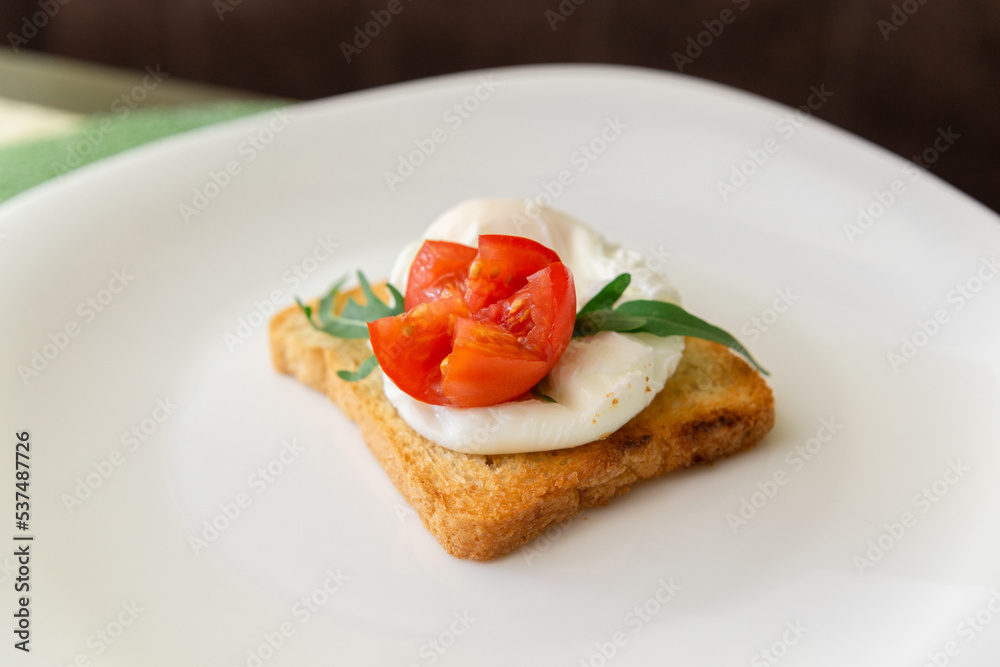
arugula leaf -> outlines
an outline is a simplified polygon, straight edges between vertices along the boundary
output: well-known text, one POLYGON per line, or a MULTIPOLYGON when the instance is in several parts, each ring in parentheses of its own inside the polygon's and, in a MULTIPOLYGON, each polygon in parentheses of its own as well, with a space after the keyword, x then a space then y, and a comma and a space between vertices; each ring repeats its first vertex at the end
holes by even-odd
POLYGON ((363 273, 358 270, 357 275, 367 302, 363 305, 351 298, 344 306, 340 315, 334 315, 333 310, 334 301, 346 279, 342 278, 335 283, 328 293, 321 301, 313 318, 314 310, 309 306, 305 305, 296 297, 297 302, 313 328, 342 339, 365 339, 369 337, 367 323, 383 317, 392 316, 402 313, 404 298, 393 286, 387 285, 388 290, 392 296, 394 302, 391 306, 381 300, 375 295, 363 273))
POLYGON ((384 303, 374 294, 366 277, 359 271, 357 275, 361 288, 366 300, 365 305, 361 305, 352 299, 346 303, 341 313, 340 318, 369 322, 383 317, 394 316, 402 313, 404 298, 392 285, 387 284, 387 288, 393 298, 393 306, 384 303))
POLYGON ((631 282, 631 276, 627 273, 622 273, 610 282, 603 288, 590 300, 583 306, 577 314, 578 318, 589 313, 601 310, 611 309, 624 292, 631 282))
POLYGON ((333 304, 335 298, 346 279, 346 276, 340 279, 335 284, 323 298, 318 306, 321 325, 328 324, 333 311, 333 304))
POLYGON ((530 390, 531 395, 546 403, 556 403, 557 401, 553 398, 543 393, 537 384, 530 390))
POLYGON ((614 304, 631 281, 628 274, 621 274, 613 280, 582 308, 577 316, 573 336, 578 337, 593 335, 601 331, 611 331, 637 333, 644 332, 663 337, 677 335, 689 336, 722 344, 735 351, 745 358, 760 372, 766 376, 770 375, 731 334, 689 313, 678 305, 662 301, 636 300, 625 302, 615 308, 614 304))
POLYGON ((373 354, 363 361, 355 372, 351 372, 346 370, 341 370, 337 371, 337 375, 342 379, 349 382, 354 382, 359 381, 365 378, 379 365, 376 356, 373 354))
POLYGON ((573 337, 585 337, 604 331, 632 332, 642 327, 646 322, 646 318, 627 315, 612 309, 602 309, 604 310, 592 311, 584 315, 578 315, 574 327, 573 337))
MULTIPOLYGON (((392 297, 392 305, 382 301, 374 293, 368 281, 362 272, 358 271, 357 276, 366 301, 363 305, 352 298, 347 301, 338 316, 333 313, 333 305, 347 277, 339 279, 321 300, 316 310, 304 304, 296 297, 296 301, 313 328, 338 338, 347 339, 369 339, 367 323, 385 317, 394 316, 402 313, 404 309, 404 297, 398 290, 387 283, 387 288, 392 297)), ((341 370, 337 372, 338 376, 347 381, 357 381, 365 378, 379 365, 376 358, 373 354, 363 362, 355 372, 341 370)))

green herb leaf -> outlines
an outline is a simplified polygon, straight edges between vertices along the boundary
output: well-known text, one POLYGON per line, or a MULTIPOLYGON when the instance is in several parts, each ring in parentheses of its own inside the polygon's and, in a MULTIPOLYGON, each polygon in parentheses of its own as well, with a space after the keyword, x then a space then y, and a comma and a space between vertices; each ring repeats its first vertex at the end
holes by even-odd
POLYGON ((545 394, 540 390, 538 385, 535 385, 530 391, 531 395, 543 402, 550 403, 556 403, 557 401, 553 398, 545 394))
MULTIPOLYGON (((392 297, 392 306, 382 301, 374 293, 368 281, 362 272, 358 271, 357 276, 366 301, 363 305, 352 298, 347 302, 339 315, 333 314, 333 305, 346 279, 342 278, 336 282, 322 299, 315 311, 309 306, 304 304, 296 297, 296 301, 313 328, 338 338, 359 340, 369 338, 367 323, 384 317, 394 316, 402 313, 404 309, 404 296, 395 288, 387 283, 387 288, 392 297)), ((341 370, 336 373, 343 380, 354 382, 366 378, 378 365, 377 359, 373 354, 363 362, 355 372, 341 370)))
POLYGON ((337 375, 342 379, 349 382, 354 382, 359 381, 365 378, 379 365, 374 353, 362 362, 356 371, 352 372, 345 370, 341 370, 337 371, 337 375))
POLYGON ((662 301, 642 300, 628 301, 615 308, 614 304, 629 284, 628 274, 622 274, 616 278, 582 309, 577 316, 573 337, 593 335, 601 331, 611 331, 637 333, 644 332, 663 337, 677 335, 687 336, 707 340, 725 345, 745 358, 760 372, 766 376, 770 375, 731 334, 689 313, 678 305, 662 301), (592 307, 596 300, 598 305, 592 307))
POLYGON ((338 281, 321 300, 318 307, 318 314, 321 327, 330 323, 333 317, 333 304, 335 298, 346 279, 346 275, 338 281))
POLYGON ((578 318, 582 315, 597 311, 611 309, 627 288, 631 281, 631 276, 627 272, 618 276, 609 283, 603 288, 589 301, 580 310, 577 315, 578 318))
POLYGON ((340 315, 333 314, 333 304, 343 285, 345 277, 336 282, 325 297, 321 300, 313 318, 313 309, 296 300, 312 326, 316 329, 338 338, 347 339, 365 339, 369 337, 367 323, 383 317, 392 316, 402 313, 404 298, 391 284, 387 286, 393 300, 392 306, 380 300, 375 294, 361 271, 357 273, 366 302, 363 306, 352 298, 345 305, 340 315))
POLYGON ((646 324, 646 318, 627 315, 611 309, 592 311, 584 315, 578 315, 574 327, 573 337, 585 337, 604 331, 631 332, 638 330, 646 324))
POLYGON ((359 271, 357 274, 362 291, 366 299, 366 303, 362 306, 352 299, 344 306, 341 316, 343 318, 368 322, 385 317, 394 316, 402 313, 404 298, 393 286, 386 285, 393 298, 393 305, 390 306, 379 299, 373 292, 369 283, 364 274, 359 271))

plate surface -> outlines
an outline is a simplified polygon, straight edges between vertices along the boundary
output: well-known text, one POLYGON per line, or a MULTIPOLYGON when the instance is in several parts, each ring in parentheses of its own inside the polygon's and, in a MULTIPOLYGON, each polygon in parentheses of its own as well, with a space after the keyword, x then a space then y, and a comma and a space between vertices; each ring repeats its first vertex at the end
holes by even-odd
MULTIPOLYGON (((2 530, 12 555, 15 534, 35 536, 31 546, 31 659, 6 643, 3 664, 210 665, 398 664, 409 665, 881 664, 979 664, 1000 652, 1000 345, 1000 227, 996 216, 924 171, 821 122, 740 92, 681 76, 611 67, 540 67, 461 74, 306 104, 183 135, 103 162, 20 196, 0 209, 0 302, 3 360, 0 390, 5 510, 13 514, 15 432, 31 431, 30 530, 2 530), (737 334, 771 372, 778 413, 775 429, 755 451, 648 483, 496 562, 462 562, 445 554, 398 495, 351 425, 323 396, 271 371, 266 316, 355 269, 385 276, 398 250, 452 203, 482 195, 547 199, 615 240, 646 252, 648 270, 667 272, 691 310, 737 334)), ((16 610, 14 557, 5 556, 0 611, 8 620, 16 610)))

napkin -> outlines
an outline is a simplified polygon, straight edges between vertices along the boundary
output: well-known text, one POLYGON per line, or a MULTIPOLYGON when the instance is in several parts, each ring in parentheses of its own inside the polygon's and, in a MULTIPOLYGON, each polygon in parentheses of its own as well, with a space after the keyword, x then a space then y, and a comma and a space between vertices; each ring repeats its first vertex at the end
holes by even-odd
POLYGON ((179 107, 164 107, 134 110, 122 109, 119 113, 89 116, 70 133, 0 147, 0 202, 36 185, 90 163, 152 141, 211 124, 282 106, 286 102, 270 100, 261 102, 235 101, 179 107))

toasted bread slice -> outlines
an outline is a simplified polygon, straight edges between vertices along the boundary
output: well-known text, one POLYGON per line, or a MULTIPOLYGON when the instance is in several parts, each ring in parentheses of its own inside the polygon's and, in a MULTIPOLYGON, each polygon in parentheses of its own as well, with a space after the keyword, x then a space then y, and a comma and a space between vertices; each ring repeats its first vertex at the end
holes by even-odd
POLYGON ((276 314, 269 328, 274 367, 325 394, 359 425, 362 437, 405 499, 415 508, 423 523, 448 553, 464 559, 489 560, 507 553, 584 508, 604 504, 628 490, 634 482, 698 463, 706 463, 756 445, 774 425, 772 390, 748 364, 721 345, 689 337, 678 369, 647 408, 605 439, 572 448, 527 454, 473 455, 442 448, 415 432, 400 418, 383 393, 381 372, 377 370, 362 382, 347 382, 336 376, 336 370, 355 370, 370 353, 365 340, 340 340, 312 328, 297 305, 276 314))

